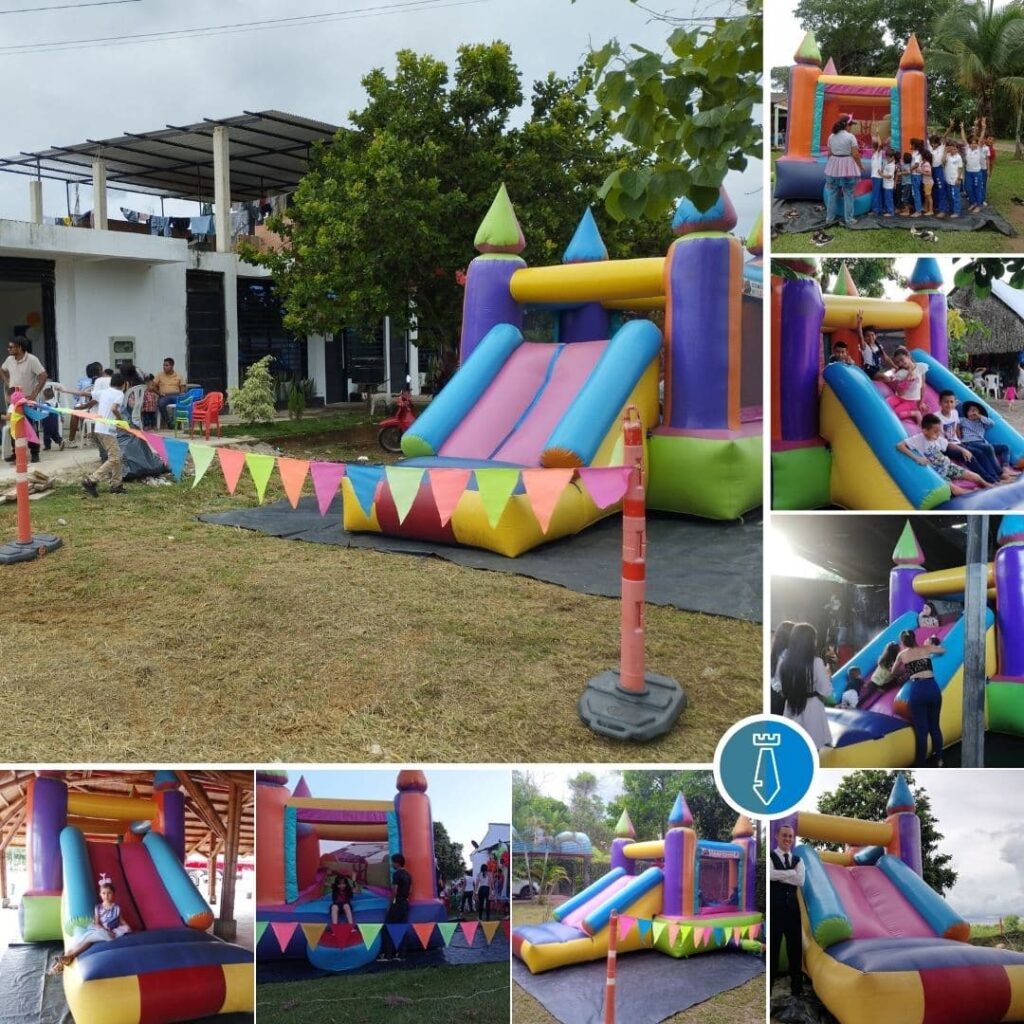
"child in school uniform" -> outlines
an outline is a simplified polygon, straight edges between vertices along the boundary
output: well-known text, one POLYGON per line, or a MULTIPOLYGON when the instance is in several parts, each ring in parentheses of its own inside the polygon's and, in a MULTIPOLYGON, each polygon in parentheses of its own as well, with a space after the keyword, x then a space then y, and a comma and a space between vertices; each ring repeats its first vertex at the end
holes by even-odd
POLYGON ((983 147, 977 134, 973 133, 966 135, 962 121, 960 125, 964 166, 964 176, 968 205, 968 212, 974 212, 979 211, 984 198, 982 194, 982 157, 983 147))
POLYGON ((933 135, 928 138, 932 156, 933 180, 933 194, 934 212, 937 217, 941 218, 945 217, 945 208, 946 200, 943 167, 945 155, 945 140, 943 136, 933 135))
POLYGON ((885 149, 880 139, 876 138, 873 142, 873 148, 871 160, 871 182, 872 190, 871 207, 872 213, 879 217, 883 212, 883 182, 882 171, 886 158, 885 149))
POLYGON ((896 155, 892 149, 887 149, 885 161, 882 168, 883 208, 883 217, 894 217, 895 209, 894 196, 896 181, 896 155))
POLYGON ((947 141, 944 163, 944 177, 946 196, 946 210, 950 219, 960 218, 961 213, 960 190, 963 173, 964 161, 957 143, 953 141, 947 141))

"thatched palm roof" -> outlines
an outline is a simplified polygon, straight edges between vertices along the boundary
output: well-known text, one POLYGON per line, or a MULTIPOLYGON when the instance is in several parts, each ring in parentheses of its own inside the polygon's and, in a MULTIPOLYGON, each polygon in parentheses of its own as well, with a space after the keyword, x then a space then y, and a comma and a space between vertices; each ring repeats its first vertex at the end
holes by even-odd
POLYGON ((1018 353, 1024 351, 1024 317, 1013 309, 998 293, 1002 292, 1010 299, 1017 299, 1016 295, 1005 291, 1006 287, 998 283, 988 298, 977 298, 972 287, 955 289, 948 297, 950 306, 958 309, 986 326, 989 333, 973 332, 964 339, 967 352, 973 355, 1018 353))

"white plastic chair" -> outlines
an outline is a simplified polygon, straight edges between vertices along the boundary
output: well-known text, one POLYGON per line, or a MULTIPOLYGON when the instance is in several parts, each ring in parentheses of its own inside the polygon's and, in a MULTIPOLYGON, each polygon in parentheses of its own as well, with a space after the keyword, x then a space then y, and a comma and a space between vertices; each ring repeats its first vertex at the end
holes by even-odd
POLYGON ((1001 381, 999 375, 995 374, 987 374, 984 379, 985 393, 986 395, 997 399, 1001 397, 1001 381))

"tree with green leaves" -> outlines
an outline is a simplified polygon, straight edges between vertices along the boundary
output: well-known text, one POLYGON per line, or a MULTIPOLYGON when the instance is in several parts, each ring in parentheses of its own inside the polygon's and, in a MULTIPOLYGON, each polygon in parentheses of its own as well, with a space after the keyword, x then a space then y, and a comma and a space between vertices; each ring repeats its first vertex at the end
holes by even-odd
POLYGON ((995 129, 995 104, 997 99, 1013 100, 1019 112, 1024 93, 1024 6, 1013 2, 996 10, 993 0, 975 0, 971 2, 959 1, 945 13, 936 24, 933 43, 928 55, 928 63, 933 71, 946 75, 960 84, 974 99, 973 109, 963 110, 956 119, 970 129, 970 121, 984 118, 990 128, 995 129))
POLYGON ((745 170, 749 157, 761 157, 763 127, 754 120, 753 107, 761 102, 761 80, 763 60, 763 0, 744 0, 740 15, 707 19, 675 19, 670 15, 661 16, 672 28, 667 40, 667 56, 635 44, 626 48, 614 39, 591 55, 591 77, 579 84, 583 92, 593 83, 597 99, 613 131, 651 158, 640 167, 622 163, 608 174, 601 190, 607 210, 615 220, 638 219, 664 220, 674 209, 681 196, 686 196, 702 211, 712 206, 728 170, 745 170))
MULTIPOLYGON (((818 809, 821 813, 858 818, 870 821, 883 821, 887 815, 886 806, 891 793, 896 772, 881 770, 857 770, 846 774, 834 791, 823 794, 818 798, 818 809)), ((905 770, 903 773, 915 799, 917 812, 921 825, 923 879, 941 895, 952 887, 959 875, 951 866, 953 856, 939 852, 938 847, 944 837, 933 814, 926 788, 916 785, 913 773, 905 770)), ((827 849, 841 849, 840 845, 813 841, 811 845, 827 849)))
MULTIPOLYGON (((799 0, 794 12, 803 29, 813 31, 824 61, 831 57, 840 75, 894 76, 904 48, 911 35, 915 34, 926 56, 926 68, 931 58, 929 49, 935 23, 957 0, 860 0, 856 4, 844 0, 799 0)), ((794 39, 794 51, 799 41, 794 39)))
POLYGON ((436 867, 441 879, 446 883, 459 878, 463 876, 467 866, 463 857, 463 846, 452 841, 443 823, 434 820, 433 827, 436 867))
POLYGON ((668 818, 678 793, 682 792, 693 815, 695 831, 704 839, 726 841, 730 839, 738 815, 721 798, 710 770, 646 770, 623 771, 623 794, 606 806, 606 820, 612 830, 624 808, 628 811, 639 839, 653 839, 664 836, 668 826, 668 818))
POLYGON ((598 777, 590 772, 582 771, 569 780, 571 829, 585 833, 590 839, 593 847, 605 849, 612 837, 605 818, 605 804, 598 791, 598 777))
MULTIPOLYGON (((362 79, 368 102, 330 142, 317 149, 285 215, 270 220, 270 227, 284 237, 285 247, 268 253, 245 247, 244 258, 271 269, 283 300, 286 327, 298 334, 333 333, 344 327, 373 324, 390 315, 395 331, 417 324, 419 346, 436 352, 456 350, 463 303, 462 272, 474 254, 471 242, 500 184, 506 183, 527 242, 527 258, 535 264, 557 262, 588 205, 596 201, 599 187, 615 167, 638 165, 645 155, 623 146, 580 83, 579 72, 566 80, 551 74, 534 85, 530 116, 521 127, 512 126, 512 115, 525 101, 519 72, 507 43, 461 45, 453 70, 437 58, 400 50, 392 75, 377 67, 362 79)), ((618 257, 663 253, 671 237, 668 223, 619 226, 606 220, 601 227, 609 252, 618 257)))
POLYGON ((983 257, 967 261, 956 269, 954 277, 954 287, 959 288, 972 288, 978 298, 988 298, 991 294, 993 281, 1000 280, 1012 287, 1019 289, 1024 288, 1024 258, 1003 259, 983 257))
POLYGON ((860 294, 865 297, 882 297, 885 293, 884 282, 891 281, 905 287, 907 281, 896 271, 894 258, 860 258, 848 260, 840 258, 825 258, 820 263, 819 272, 822 290, 826 292, 830 292, 845 263, 860 294))

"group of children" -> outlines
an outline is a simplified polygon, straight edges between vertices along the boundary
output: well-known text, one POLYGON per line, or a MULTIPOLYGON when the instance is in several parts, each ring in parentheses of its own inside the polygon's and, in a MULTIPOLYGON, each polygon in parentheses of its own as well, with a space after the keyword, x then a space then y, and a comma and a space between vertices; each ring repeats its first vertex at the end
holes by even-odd
MULTIPOLYGON (((944 390, 939 394, 939 411, 932 412, 923 400, 928 368, 926 364, 916 363, 906 347, 900 346, 889 356, 878 342, 875 329, 863 325, 863 315, 858 313, 856 325, 860 340, 861 365, 870 378, 884 380, 892 390, 885 401, 900 420, 914 423, 920 429, 897 443, 897 450, 924 466, 930 466, 949 482, 952 495, 957 496, 967 493, 961 483, 969 482, 982 489, 1015 480, 1022 473, 1009 462, 1009 448, 1004 445, 994 445, 987 440, 985 431, 994 425, 982 402, 971 399, 964 401, 960 411, 954 391, 944 390)), ((845 342, 837 341, 832 347, 830 361, 856 365, 845 342)))
POLYGON ((944 133, 931 135, 928 139, 909 139, 910 150, 901 154, 875 138, 871 160, 872 214, 890 218, 897 214, 919 217, 925 215, 954 219, 960 217, 962 209, 961 190, 965 193, 967 213, 979 212, 987 204, 987 184, 994 168, 996 156, 994 136, 986 132, 986 120, 982 119, 980 127, 968 134, 960 122, 960 143, 950 136, 951 122, 944 133))

